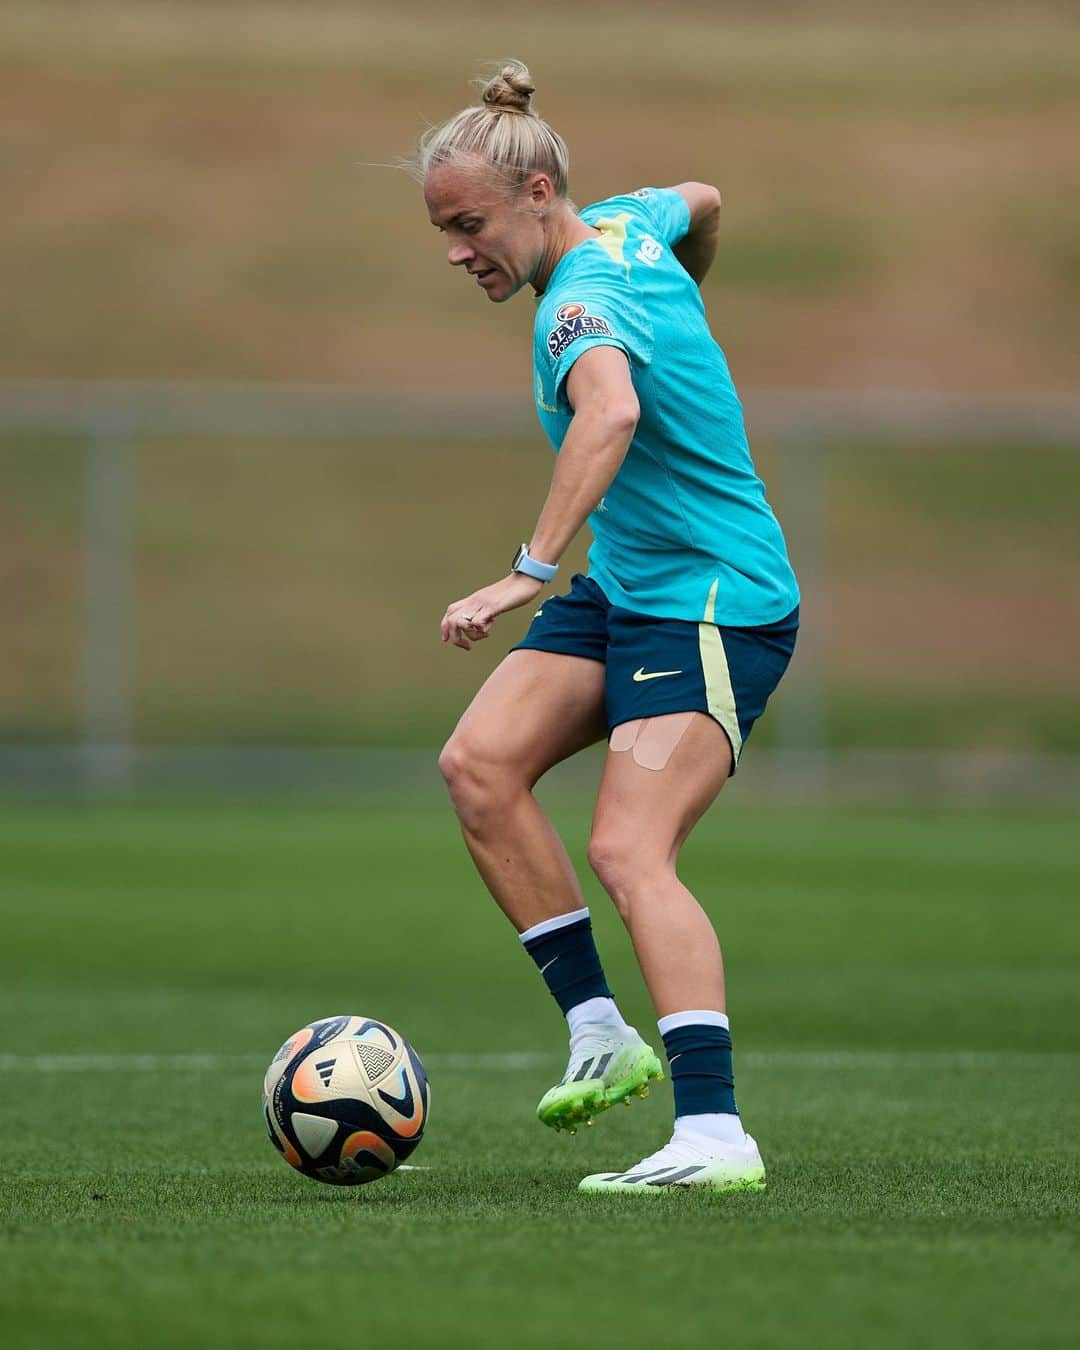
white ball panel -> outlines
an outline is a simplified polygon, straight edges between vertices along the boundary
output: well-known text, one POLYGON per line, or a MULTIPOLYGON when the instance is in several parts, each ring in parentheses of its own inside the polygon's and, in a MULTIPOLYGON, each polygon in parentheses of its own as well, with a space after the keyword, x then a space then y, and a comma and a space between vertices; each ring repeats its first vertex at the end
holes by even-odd
POLYGON ((292 1127, 300 1143, 309 1157, 316 1158, 324 1151, 336 1132, 337 1126, 335 1121, 299 1112, 293 1112, 290 1119, 292 1127))

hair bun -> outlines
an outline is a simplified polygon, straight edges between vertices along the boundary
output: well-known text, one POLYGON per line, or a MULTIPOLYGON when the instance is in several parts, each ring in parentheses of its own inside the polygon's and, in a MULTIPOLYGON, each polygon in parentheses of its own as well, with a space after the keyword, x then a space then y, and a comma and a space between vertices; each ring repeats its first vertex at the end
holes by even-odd
POLYGON ((508 61, 503 65, 498 74, 483 85, 482 102, 489 107, 531 113, 531 98, 536 90, 528 69, 522 62, 508 61))

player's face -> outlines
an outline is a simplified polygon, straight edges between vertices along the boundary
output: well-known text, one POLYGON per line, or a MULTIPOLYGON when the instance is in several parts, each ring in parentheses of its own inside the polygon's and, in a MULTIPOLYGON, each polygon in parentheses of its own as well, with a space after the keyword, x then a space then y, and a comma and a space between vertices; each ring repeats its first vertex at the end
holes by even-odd
POLYGON ((509 196, 490 172, 470 166, 443 165, 434 168, 425 176, 424 193, 431 222, 446 234, 449 264, 466 269, 491 302, 506 301, 534 277, 543 256, 545 241, 541 215, 528 188, 519 196, 509 196))

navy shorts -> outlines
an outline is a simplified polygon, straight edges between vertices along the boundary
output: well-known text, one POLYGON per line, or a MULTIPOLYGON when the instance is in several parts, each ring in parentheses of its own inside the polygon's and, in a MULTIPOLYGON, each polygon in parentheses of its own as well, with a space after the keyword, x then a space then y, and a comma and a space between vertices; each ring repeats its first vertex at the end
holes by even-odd
POLYGON ((569 594, 545 598, 525 636, 514 650, 536 650, 588 658, 605 664, 606 713, 609 732, 623 722, 677 712, 700 711, 713 717, 724 730, 732 746, 734 772, 745 740, 791 660, 798 627, 798 607, 777 623, 750 627, 735 627, 642 615, 610 604, 598 584, 581 574, 573 576, 569 594))

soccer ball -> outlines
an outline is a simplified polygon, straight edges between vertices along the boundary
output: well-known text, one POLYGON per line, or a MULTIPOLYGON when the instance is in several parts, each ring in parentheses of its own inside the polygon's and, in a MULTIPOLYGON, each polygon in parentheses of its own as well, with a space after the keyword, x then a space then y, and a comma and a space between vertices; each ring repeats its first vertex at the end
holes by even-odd
POLYGON ((397 1168, 419 1145, 427 1119, 430 1095, 426 1074, 417 1053, 396 1031, 379 1021, 367 1017, 342 1015, 315 1021, 291 1035, 270 1063, 263 1084, 264 1117, 271 1141, 293 1167, 310 1177, 332 1185, 357 1185, 377 1180, 397 1168))

